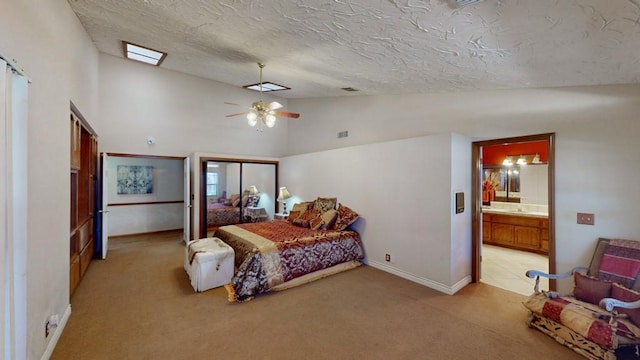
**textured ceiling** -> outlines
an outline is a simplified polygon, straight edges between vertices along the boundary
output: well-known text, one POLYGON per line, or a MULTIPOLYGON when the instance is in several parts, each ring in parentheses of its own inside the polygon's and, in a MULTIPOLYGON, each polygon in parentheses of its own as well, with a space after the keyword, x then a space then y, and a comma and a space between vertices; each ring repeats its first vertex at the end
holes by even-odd
POLYGON ((187 0, 68 0, 71 6, 101 52, 122 57, 121 39, 169 53, 161 67, 240 86, 258 82, 259 71, 256 62, 266 62, 263 79, 293 88, 276 94, 288 98, 460 91, 577 85, 640 83, 640 0, 487 0, 459 9, 452 0, 187 0), (348 93, 340 88, 354 87, 360 92, 348 93))

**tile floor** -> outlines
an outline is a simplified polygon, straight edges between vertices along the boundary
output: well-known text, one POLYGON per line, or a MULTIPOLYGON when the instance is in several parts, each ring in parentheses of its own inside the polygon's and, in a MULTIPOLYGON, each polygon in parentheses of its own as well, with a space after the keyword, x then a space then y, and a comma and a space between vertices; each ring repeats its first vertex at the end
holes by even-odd
MULTIPOLYGON (((526 271, 532 269, 548 272, 548 257, 543 255, 528 252, 509 249, 491 245, 483 244, 482 249, 482 253, 481 282, 494 286, 525 295, 530 295, 533 291, 535 280, 527 278, 525 275, 526 271)), ((540 289, 548 290, 548 279, 540 278, 540 289)))

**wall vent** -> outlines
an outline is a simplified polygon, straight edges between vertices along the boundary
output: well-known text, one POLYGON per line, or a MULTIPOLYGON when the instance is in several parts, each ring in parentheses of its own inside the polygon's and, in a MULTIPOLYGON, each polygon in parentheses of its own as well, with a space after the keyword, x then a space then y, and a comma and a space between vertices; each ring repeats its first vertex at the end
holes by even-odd
POLYGON ((340 88, 343 90, 349 92, 356 92, 360 90, 350 87, 343 87, 345 88, 340 88))
POLYGON ((457 6, 460 8, 471 5, 475 4, 481 1, 482 0, 455 0, 457 6))
POLYGON ((338 132, 337 135, 338 138, 344 138, 348 137, 348 131, 340 131, 342 132, 338 132))

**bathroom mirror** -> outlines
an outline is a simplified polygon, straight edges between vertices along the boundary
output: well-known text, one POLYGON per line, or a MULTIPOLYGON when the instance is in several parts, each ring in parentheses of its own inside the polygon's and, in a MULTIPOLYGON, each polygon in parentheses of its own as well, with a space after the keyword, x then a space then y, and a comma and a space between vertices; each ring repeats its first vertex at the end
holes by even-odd
POLYGON ((483 167, 483 177, 482 181, 483 185, 483 189, 488 188, 494 191, 494 195, 492 195, 491 201, 514 202, 520 202, 520 166, 516 165, 511 166, 487 166, 483 167))

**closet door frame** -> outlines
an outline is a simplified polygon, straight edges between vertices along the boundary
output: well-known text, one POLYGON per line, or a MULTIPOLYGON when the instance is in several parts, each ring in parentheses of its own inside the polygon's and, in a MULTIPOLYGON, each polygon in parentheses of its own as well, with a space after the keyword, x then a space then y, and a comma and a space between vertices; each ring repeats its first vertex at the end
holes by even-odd
MULTIPOLYGON (((277 190, 279 189, 279 161, 262 160, 252 159, 229 158, 211 157, 201 157, 200 160, 199 173, 200 179, 199 196, 201 205, 199 215, 200 220, 199 224, 200 234, 207 234, 207 208, 206 204, 207 200, 206 189, 206 175, 207 163, 210 162, 236 163, 240 165, 240 178, 239 187, 241 193, 243 186, 242 170, 244 164, 256 164, 271 165, 275 166, 274 170, 275 182, 275 187, 273 190, 273 194, 277 194, 277 190)), ((240 216, 240 224, 242 221, 242 216, 240 216)), ((240 213, 242 214, 242 209, 240 209, 240 213)))

